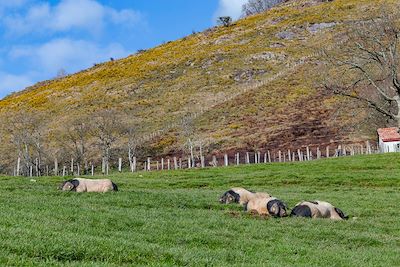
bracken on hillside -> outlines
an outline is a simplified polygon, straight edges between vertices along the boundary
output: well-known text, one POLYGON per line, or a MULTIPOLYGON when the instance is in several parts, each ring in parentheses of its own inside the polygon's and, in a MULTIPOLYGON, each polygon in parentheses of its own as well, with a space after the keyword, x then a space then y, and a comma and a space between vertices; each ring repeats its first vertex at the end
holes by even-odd
MULTIPOLYGON (((22 91, 11 95, 0 101, 0 113, 8 117, 19 110, 27 109, 34 113, 38 111, 45 120, 46 147, 49 155, 56 155, 60 151, 61 133, 70 120, 88 120, 101 110, 112 109, 118 111, 122 124, 135 124, 135 135, 146 155, 154 156, 181 153, 187 139, 181 126, 181 119, 192 116, 192 139, 209 152, 237 151, 252 149, 295 149, 307 145, 315 146, 367 140, 374 137, 374 123, 383 121, 379 117, 373 116, 363 107, 324 91, 322 85, 326 74, 320 51, 324 50, 335 53, 336 43, 342 42, 342 32, 356 21, 375 17, 381 4, 391 5, 397 1, 365 0, 336 0, 327 2, 319 0, 299 0, 286 2, 266 12, 237 21, 231 27, 216 27, 119 60, 103 63, 81 72, 62 78, 39 83, 22 91)), ((127 142, 127 138, 119 138, 112 149, 121 152, 127 142)), ((2 160, 8 162, 16 157, 15 153, 2 160)), ((6 141, 2 151, 12 151, 6 141)), ((93 151, 93 157, 101 152, 93 151)))

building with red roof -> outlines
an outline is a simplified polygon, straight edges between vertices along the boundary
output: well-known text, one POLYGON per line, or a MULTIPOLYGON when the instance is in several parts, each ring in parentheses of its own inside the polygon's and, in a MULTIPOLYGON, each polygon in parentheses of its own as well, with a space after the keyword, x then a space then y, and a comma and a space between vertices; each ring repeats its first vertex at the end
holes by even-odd
POLYGON ((381 128, 377 130, 379 139, 379 144, 381 151, 385 153, 392 152, 400 152, 400 137, 399 128, 395 127, 391 127, 393 128, 381 128))

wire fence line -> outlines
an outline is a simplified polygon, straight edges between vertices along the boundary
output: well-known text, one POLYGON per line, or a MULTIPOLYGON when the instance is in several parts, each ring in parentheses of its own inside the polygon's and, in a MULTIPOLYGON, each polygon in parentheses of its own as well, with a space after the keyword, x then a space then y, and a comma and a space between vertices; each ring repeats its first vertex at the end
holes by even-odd
MULTIPOLYGON (((346 157, 358 155, 366 155, 384 153, 377 144, 371 146, 371 142, 362 143, 335 145, 331 145, 321 148, 317 146, 308 146, 297 149, 275 150, 261 149, 257 151, 242 152, 233 152, 216 154, 181 157, 148 157, 144 159, 138 159, 135 157, 130 161, 124 161, 122 157, 113 165, 103 160, 101 166, 96 166, 91 163, 83 167, 76 163, 75 164, 73 159, 67 164, 60 165, 56 160, 53 166, 46 166, 46 171, 42 172, 31 167, 28 177, 51 176, 75 176, 86 175, 90 176, 101 175, 109 175, 115 173, 149 171, 163 171, 187 169, 196 169, 216 167, 245 165, 256 164, 266 164, 296 162, 304 162, 329 158, 346 157)), ((20 176, 20 171, 17 163, 13 176, 20 176)))

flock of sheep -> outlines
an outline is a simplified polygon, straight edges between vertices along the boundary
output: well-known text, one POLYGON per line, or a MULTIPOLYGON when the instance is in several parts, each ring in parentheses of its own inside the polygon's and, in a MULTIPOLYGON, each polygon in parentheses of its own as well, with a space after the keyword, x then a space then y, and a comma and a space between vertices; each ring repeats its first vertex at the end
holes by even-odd
MULTIPOLYGON (((244 206, 244 210, 248 212, 275 217, 284 217, 288 216, 288 211, 287 213, 288 206, 282 201, 266 193, 258 193, 249 191, 243 188, 232 188, 224 193, 220 198, 220 203, 225 204, 238 203, 244 206)), ((319 201, 302 201, 295 206, 291 211, 290 216, 295 217, 322 218, 326 218, 336 220, 343 220, 349 218, 340 209, 327 202, 319 201)))
MULTIPOLYGON (((245 211, 253 213, 275 217, 284 217, 288 216, 288 206, 282 201, 274 197, 267 193, 258 193, 249 191, 243 188, 232 188, 224 193, 220 198, 220 203, 227 204, 234 203, 238 203, 244 206, 245 211)), ((327 218, 337 220, 349 219, 340 209, 327 202, 319 201, 304 201, 297 204, 291 211, 290 216, 298 217, 321 218, 327 218)), ((77 178, 65 181, 60 184, 59 189, 63 191, 86 192, 96 192, 103 193, 111 191, 118 191, 118 186, 109 179, 92 179, 77 178)))

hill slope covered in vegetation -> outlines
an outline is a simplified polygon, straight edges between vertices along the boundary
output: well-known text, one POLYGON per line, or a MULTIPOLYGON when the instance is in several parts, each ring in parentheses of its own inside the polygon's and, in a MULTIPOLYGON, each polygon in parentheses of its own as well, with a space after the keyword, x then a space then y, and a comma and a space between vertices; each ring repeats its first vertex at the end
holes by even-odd
MULTIPOLYGON (((298 148, 305 145, 325 145, 333 143, 360 141, 374 137, 374 129, 363 124, 368 115, 364 109, 353 108, 353 103, 321 90, 325 75, 319 52, 323 49, 329 51, 334 49, 337 43, 342 42, 342 32, 354 22, 372 18, 378 13, 380 4, 392 4, 396 1, 348 0, 323 1, 317 0, 299 0, 286 2, 264 13, 239 20, 229 27, 217 27, 135 54, 123 59, 99 64, 87 70, 62 78, 39 83, 21 92, 15 93, 0 101, 0 113, 9 120, 18 112, 37 113, 44 119, 42 137, 46 139, 47 155, 57 154, 61 148, 62 138, 72 121, 91 121, 99 111, 112 109, 118 112, 118 120, 124 125, 134 125, 135 136, 145 148, 143 153, 151 156, 180 153, 187 139, 181 121, 190 114, 190 137, 210 152, 264 148, 277 149, 298 148)), ((128 138, 122 136, 112 147, 117 150, 124 148, 128 138)))

